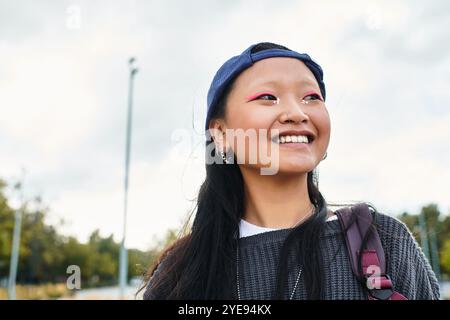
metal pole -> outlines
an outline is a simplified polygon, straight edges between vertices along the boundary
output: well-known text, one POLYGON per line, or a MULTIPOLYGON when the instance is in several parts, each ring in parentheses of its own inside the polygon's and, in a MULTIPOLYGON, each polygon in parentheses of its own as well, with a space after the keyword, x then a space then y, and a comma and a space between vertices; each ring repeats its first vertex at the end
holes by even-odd
POLYGON ((421 246, 424 253, 429 262, 430 260, 429 248, 428 237, 428 232, 426 224, 425 217, 424 213, 420 213, 419 216, 420 232, 421 242, 421 246))
POLYGON ((24 203, 23 186, 23 182, 24 178, 22 178, 22 182, 17 183, 14 188, 20 192, 20 207, 15 212, 15 220, 13 234, 13 239, 11 251, 10 266, 8 284, 8 298, 11 300, 16 300, 16 284, 17 274, 19 255, 20 243, 21 231, 22 217, 25 205, 24 203))
POLYGON ((15 292, 17 272, 18 264, 19 253, 20 237, 21 231, 22 211, 22 207, 15 212, 15 221, 12 248, 9 277, 8 286, 8 296, 10 300, 16 300, 16 292, 15 292))
POLYGON ((124 192, 123 224, 123 235, 121 243, 120 253, 119 270, 119 295, 120 299, 124 298, 125 287, 127 283, 128 265, 128 256, 127 251, 125 246, 126 234, 127 212, 127 207, 129 179, 130 148, 131 148, 132 119, 132 106, 133 84, 134 77, 138 70, 134 65, 135 58, 129 58, 129 85, 128 104, 127 125, 126 132, 125 169, 124 192))
POLYGON ((439 255, 437 245, 436 231, 432 231, 431 233, 430 231, 430 241, 431 249, 432 263, 433 269, 438 280, 440 280, 440 266, 439 255))

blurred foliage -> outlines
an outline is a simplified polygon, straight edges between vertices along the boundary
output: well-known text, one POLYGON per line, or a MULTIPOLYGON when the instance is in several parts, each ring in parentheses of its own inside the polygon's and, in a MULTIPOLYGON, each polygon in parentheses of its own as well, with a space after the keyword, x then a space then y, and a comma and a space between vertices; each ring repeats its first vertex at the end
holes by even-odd
POLYGON ((422 236, 425 237, 428 243, 429 260, 435 272, 438 273, 436 266, 439 261, 439 264, 440 274, 443 280, 450 280, 450 215, 442 215, 437 205, 435 204, 430 204, 421 208, 421 212, 418 214, 410 214, 404 211, 399 217, 407 226, 412 232, 420 246, 424 249, 424 245, 422 242, 422 236), (437 254, 433 258, 433 243, 437 249, 437 254), (424 223, 421 225, 419 217, 422 214, 424 223), (425 234, 421 236, 421 231, 425 234), (440 259, 438 261, 434 261, 434 259, 440 259))
POLYGON ((447 273, 447 276, 450 272, 450 239, 447 239, 444 243, 441 252, 441 264, 444 270, 443 271, 447 273))
MULTIPOLYGON (((114 241, 113 236, 101 237, 99 230, 94 230, 90 236, 88 243, 82 243, 72 236, 62 236, 55 227, 46 223, 47 209, 43 209, 38 198, 24 205, 22 212, 22 225, 19 251, 20 255, 17 277, 17 284, 24 284, 65 283, 70 274, 66 273, 68 265, 79 265, 81 272, 82 288, 111 285, 116 285, 118 280, 119 257, 120 243, 114 241)), ((6 280, 9 274, 9 269, 15 214, 14 210, 9 206, 5 193, 6 184, 0 180, 0 285, 6 286, 6 280)), ((142 276, 151 263, 155 260, 162 244, 158 242, 153 249, 146 252, 135 249, 128 249, 128 279, 142 276)), ((44 288, 47 293, 51 291, 44 288)), ((35 288, 31 287, 32 292, 35 288)), ((34 293, 24 294, 33 295, 34 293)))
MULTIPOLYGON (((56 299, 64 297, 69 297, 74 292, 67 289, 67 287, 65 283, 52 284, 48 283, 49 284, 33 285, 16 285, 16 298, 20 300, 35 300, 52 299, 56 299)), ((8 299, 7 288, 0 288, 0 300, 4 300, 8 299)))

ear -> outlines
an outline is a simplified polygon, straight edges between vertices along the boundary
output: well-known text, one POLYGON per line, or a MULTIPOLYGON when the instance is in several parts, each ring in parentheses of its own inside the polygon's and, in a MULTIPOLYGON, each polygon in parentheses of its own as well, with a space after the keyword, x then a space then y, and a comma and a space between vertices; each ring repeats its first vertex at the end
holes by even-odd
POLYGON ((226 150, 226 125, 223 119, 214 119, 210 121, 209 126, 209 131, 213 140, 217 147, 221 150, 226 150))

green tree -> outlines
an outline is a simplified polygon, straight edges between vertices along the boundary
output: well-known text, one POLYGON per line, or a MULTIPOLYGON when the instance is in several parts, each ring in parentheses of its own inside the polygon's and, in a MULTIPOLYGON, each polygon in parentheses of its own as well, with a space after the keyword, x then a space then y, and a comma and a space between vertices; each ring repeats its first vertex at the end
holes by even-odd
POLYGON ((14 225, 14 212, 12 208, 8 205, 8 202, 4 192, 6 185, 4 181, 0 179, 0 279, 8 276, 9 270, 9 263, 11 255, 12 236, 14 225))
POLYGON ((441 262, 442 270, 448 274, 450 273, 450 238, 445 241, 440 253, 441 262))

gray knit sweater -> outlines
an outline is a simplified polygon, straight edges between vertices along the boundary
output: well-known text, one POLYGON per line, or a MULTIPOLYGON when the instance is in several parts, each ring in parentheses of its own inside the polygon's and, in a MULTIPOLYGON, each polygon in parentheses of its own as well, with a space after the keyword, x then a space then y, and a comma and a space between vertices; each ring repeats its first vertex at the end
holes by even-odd
MULTIPOLYGON (((377 220, 379 233, 386 257, 386 272, 391 277, 395 290, 402 294, 409 299, 439 299, 439 283, 421 249, 404 223, 393 217, 383 214, 379 214, 377 220)), ((281 247, 291 229, 281 229, 257 234, 239 239, 239 260, 240 294, 242 300, 271 299, 275 291, 277 263, 281 247)), ((353 273, 346 248, 345 240, 338 220, 327 222, 322 234, 321 239, 324 267, 324 299, 368 299, 353 273)), ((288 299, 294 287, 300 266, 295 261, 294 251, 292 251, 288 265, 289 275, 285 297, 288 299)), ((302 276, 300 278, 293 299, 302 300, 307 298, 302 276)), ((152 280, 164 266, 164 259, 148 284, 143 299, 152 299, 152 280)))

